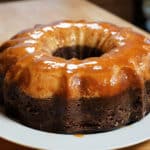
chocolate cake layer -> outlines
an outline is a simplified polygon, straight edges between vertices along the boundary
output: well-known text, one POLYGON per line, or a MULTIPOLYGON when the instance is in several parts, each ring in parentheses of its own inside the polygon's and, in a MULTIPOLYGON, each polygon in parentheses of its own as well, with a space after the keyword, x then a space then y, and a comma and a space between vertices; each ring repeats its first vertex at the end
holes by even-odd
POLYGON ((110 130, 121 127, 141 119, 148 111, 146 108, 148 106, 150 107, 149 99, 143 100, 144 96, 146 98, 141 89, 129 89, 118 95, 112 97, 92 98, 88 99, 86 98, 82 98, 79 100, 68 100, 58 95, 52 98, 42 99, 36 99, 26 95, 27 94, 23 93, 14 85, 5 90, 5 105, 7 114, 8 114, 17 119, 27 126, 34 128, 51 132, 62 133, 82 133, 87 134, 85 133, 101 132, 110 130))

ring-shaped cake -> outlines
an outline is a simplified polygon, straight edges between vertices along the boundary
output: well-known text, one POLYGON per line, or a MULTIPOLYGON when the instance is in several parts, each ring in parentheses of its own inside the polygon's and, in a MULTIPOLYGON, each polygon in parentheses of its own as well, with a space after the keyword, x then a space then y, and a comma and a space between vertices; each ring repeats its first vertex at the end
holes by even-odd
POLYGON ((1 94, 3 94, 3 102, 7 113, 18 119, 24 124, 34 128, 51 132, 64 133, 90 133, 111 130, 136 121, 144 117, 150 110, 150 40, 128 28, 122 28, 108 23, 102 22, 70 21, 63 21, 47 25, 36 25, 33 29, 29 29, 19 33, 9 40, 4 43, 0 48, 0 70, 1 94))

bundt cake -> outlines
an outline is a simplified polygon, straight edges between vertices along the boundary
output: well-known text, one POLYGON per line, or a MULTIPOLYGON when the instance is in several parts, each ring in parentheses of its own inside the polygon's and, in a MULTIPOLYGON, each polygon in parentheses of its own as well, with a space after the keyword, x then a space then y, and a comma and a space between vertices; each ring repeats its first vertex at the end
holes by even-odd
POLYGON ((7 114, 16 118, 21 122, 26 125, 34 128, 51 132, 64 133, 91 133, 111 130, 123 126, 141 119, 150 111, 150 40, 128 28, 123 28, 109 23, 99 22, 73 21, 63 21, 47 25, 38 25, 31 29, 26 30, 16 35, 4 43, 0 48, 0 83, 4 106, 7 114))

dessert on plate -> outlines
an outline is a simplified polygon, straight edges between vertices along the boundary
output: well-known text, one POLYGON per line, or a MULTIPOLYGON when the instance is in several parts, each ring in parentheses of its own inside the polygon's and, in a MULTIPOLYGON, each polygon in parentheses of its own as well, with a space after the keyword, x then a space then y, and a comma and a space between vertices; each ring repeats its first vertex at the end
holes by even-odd
POLYGON ((88 22, 83 20, 81 21, 62 21, 47 25, 38 25, 33 28, 23 31, 19 33, 0 46, 0 91, 3 95, 3 101, 6 112, 17 119, 24 124, 30 127, 51 132, 64 133, 91 133, 112 130, 134 122, 144 117, 150 110, 150 40, 128 28, 119 27, 110 23, 100 22, 88 22))

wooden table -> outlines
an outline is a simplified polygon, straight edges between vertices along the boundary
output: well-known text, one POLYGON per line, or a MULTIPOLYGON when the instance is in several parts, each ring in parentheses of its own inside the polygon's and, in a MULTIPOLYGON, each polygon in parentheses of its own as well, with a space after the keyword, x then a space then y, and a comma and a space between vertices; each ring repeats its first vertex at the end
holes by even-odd
MULTIPOLYGON (((0 3, 0 43, 6 40, 19 31, 25 28, 31 27, 35 25, 36 24, 44 24, 59 20, 68 19, 73 19, 77 20, 82 19, 100 21, 109 21, 115 24, 128 27, 131 27, 138 32, 150 37, 150 35, 147 33, 132 25, 116 16, 111 14, 103 9, 96 6, 84 0, 35 0, 31 1, 26 1, 6 2, 0 3)), ((9 142, 0 138, 0 149, 9 150, 31 150, 31 149, 9 142)), ((124 149, 125 150, 149 150, 150 148, 150 141, 148 141, 141 144, 124 149)))

